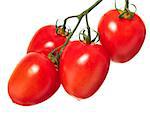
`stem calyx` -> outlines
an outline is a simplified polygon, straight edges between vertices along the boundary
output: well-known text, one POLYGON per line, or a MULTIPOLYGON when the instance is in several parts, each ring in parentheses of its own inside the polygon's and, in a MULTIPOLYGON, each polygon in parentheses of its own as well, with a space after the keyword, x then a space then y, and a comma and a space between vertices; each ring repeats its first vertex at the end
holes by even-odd
POLYGON ((124 10, 118 9, 116 6, 116 0, 115 3, 115 7, 117 11, 118 11, 120 15, 119 16, 120 19, 129 19, 129 20, 133 18, 137 9, 135 5, 134 4, 130 4, 135 8, 135 11, 134 12, 130 11, 129 6, 129 0, 125 0, 125 5, 124 10))

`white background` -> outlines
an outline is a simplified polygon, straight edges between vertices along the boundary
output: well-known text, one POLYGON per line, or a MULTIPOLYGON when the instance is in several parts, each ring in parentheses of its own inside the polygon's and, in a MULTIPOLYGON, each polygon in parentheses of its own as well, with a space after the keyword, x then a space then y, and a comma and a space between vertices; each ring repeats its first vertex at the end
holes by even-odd
MULTIPOLYGON (((67 94, 61 87, 53 97, 42 103, 34 106, 28 107, 23 107, 12 103, 8 95, 7 90, 7 86, 9 78, 14 68, 23 56, 25 56, 27 47, 30 41, 36 30, 45 25, 50 24, 55 24, 55 21, 59 18, 64 18, 70 15, 75 15, 79 13, 87 8, 97 0, 0 0, 0 120, 8 119, 21 120, 33 119, 36 120, 81 120, 138 120, 150 120, 150 52, 150 37, 149 6, 148 0, 130 0, 130 2, 136 4, 138 9, 137 13, 141 16, 146 25, 147 29, 147 35, 143 46, 141 50, 136 57, 127 63, 121 64, 111 63, 109 72, 107 77, 104 83, 95 95, 88 99, 80 101, 78 101, 67 94)), ((103 0, 103 2, 90 13, 90 23, 93 28, 97 30, 97 25, 100 18, 103 14, 109 10, 114 8, 114 0, 103 0)), ((117 0, 118 6, 123 7, 124 0, 117 0)), ((73 37, 77 39, 77 34, 73 37)), ((83 27, 84 25, 79 26, 83 27)))

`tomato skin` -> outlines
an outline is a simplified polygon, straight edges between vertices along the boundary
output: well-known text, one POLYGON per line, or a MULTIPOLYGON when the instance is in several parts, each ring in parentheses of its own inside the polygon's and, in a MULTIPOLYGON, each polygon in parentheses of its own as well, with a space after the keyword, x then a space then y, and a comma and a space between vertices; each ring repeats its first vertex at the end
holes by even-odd
POLYGON ((21 105, 26 106, 37 104, 47 99, 54 94, 59 87, 60 86, 60 82, 58 80, 58 72, 55 67, 53 63, 47 58, 43 55, 38 53, 34 53, 34 52, 26 55, 19 63, 16 67, 11 76, 8 85, 8 92, 13 102, 21 105))
POLYGON ((45 53, 43 54, 48 55, 48 53, 49 53, 55 48, 60 46, 65 42, 66 38, 66 37, 59 35, 56 33, 56 27, 53 25, 49 25, 45 26, 39 29, 35 34, 30 43, 28 48, 27 53, 32 52, 45 53))
POLYGON ((87 98, 91 96, 96 92, 103 82, 107 74, 109 68, 110 60, 107 54, 101 45, 90 45, 77 41, 73 41, 68 44, 64 50, 60 59, 59 74, 60 79, 63 86, 67 93, 77 98, 83 99, 87 98))
POLYGON ((136 14, 134 16, 131 20, 125 19, 121 19, 117 16, 119 16, 119 14, 117 10, 112 10, 108 12, 101 18, 101 19, 98 26, 98 32, 100 33, 101 39, 101 43, 106 49, 110 55, 111 59, 116 62, 120 62, 121 63, 129 61, 131 59, 137 54, 141 47, 144 41, 146 33, 146 29, 144 24, 140 17, 136 14))

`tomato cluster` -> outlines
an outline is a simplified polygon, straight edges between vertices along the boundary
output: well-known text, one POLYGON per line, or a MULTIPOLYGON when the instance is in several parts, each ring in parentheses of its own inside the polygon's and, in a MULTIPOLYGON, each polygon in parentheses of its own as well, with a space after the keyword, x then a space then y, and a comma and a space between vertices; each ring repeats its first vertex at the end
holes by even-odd
MULTIPOLYGON (((70 95, 82 100, 91 96, 97 91, 104 81, 109 70, 110 60, 121 63, 126 62, 133 58, 138 52, 143 44, 146 32, 145 26, 143 22, 137 14, 130 12, 127 8, 123 11, 117 9, 109 11, 103 16, 99 22, 98 27, 98 32, 101 38, 100 44, 94 43, 94 40, 91 40, 90 31, 89 25, 87 21, 88 35, 83 32, 83 41, 79 40, 75 40, 71 42, 69 40, 73 34, 73 32, 65 34, 65 24, 59 27, 52 25, 45 26, 38 30, 32 39, 30 43, 27 51, 27 55, 22 59, 16 67, 10 78, 8 85, 8 91, 9 95, 13 102, 25 106, 37 104, 44 101, 53 95, 57 91, 61 83, 66 91, 70 95), (57 32, 60 30, 62 32, 57 32)), ((90 8, 79 15, 80 19, 77 25, 78 26, 83 16, 89 14, 90 8)), ((97 6, 98 2, 93 5, 97 6)), ((75 31, 77 27, 73 30, 75 31)))

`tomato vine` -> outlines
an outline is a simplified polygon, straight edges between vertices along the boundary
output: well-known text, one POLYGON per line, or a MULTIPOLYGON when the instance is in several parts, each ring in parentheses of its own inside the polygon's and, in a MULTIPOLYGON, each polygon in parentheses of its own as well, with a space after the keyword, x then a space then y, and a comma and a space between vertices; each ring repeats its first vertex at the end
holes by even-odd
POLYGON ((98 5, 99 5, 100 2, 102 2, 102 0, 99 0, 94 3, 94 4, 84 11, 77 15, 67 17, 64 21, 63 28, 64 32, 66 28, 66 24, 69 19, 73 18, 77 18, 78 20, 78 21, 75 27, 71 33, 70 31, 70 33, 67 38, 67 39, 63 45, 59 47, 54 49, 53 51, 48 54, 48 58, 53 62, 58 65, 59 64, 58 60, 60 57, 64 49, 75 32, 79 25, 83 17, 86 16, 86 21, 87 25, 88 33, 90 39, 86 41, 88 42, 86 43, 90 43, 91 42, 90 38, 91 40, 90 33, 90 28, 88 22, 88 16, 87 18, 88 13, 92 10, 98 5), (60 50, 60 52, 55 55, 54 54, 59 48, 60 50))

